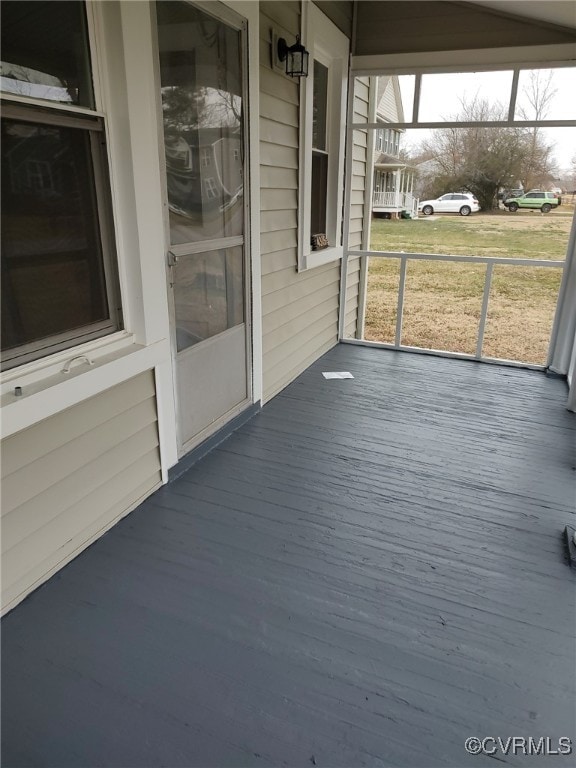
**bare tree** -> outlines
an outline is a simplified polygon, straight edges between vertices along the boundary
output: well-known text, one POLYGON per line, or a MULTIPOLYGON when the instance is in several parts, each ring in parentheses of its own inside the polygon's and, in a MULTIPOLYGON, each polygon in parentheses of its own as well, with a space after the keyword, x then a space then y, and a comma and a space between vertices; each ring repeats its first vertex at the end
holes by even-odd
MULTIPOLYGON (((506 120, 508 111, 499 103, 491 104, 486 100, 476 96, 470 100, 463 100, 461 111, 448 119, 455 121, 479 123, 475 127, 437 129, 421 146, 421 152, 434 160, 428 163, 427 174, 430 182, 426 189, 427 196, 435 196, 451 190, 466 190, 475 194, 484 210, 495 208, 499 188, 515 187, 520 183, 527 189, 547 183, 558 174, 552 158, 553 145, 547 141, 541 128, 503 127, 484 127, 482 123, 506 120)), ((520 117, 527 120, 544 120, 556 91, 552 87, 552 73, 530 72, 529 81, 523 90, 524 104, 520 117)))
MULTIPOLYGON (((521 180, 525 189, 543 186, 549 182, 557 172, 552 157, 553 144, 547 142, 543 130, 537 126, 526 130, 526 156, 523 164, 521 180)), ((524 104, 519 107, 518 114, 521 119, 541 121, 548 116, 552 102, 557 91, 553 86, 553 70, 530 70, 528 74, 528 80, 522 90, 524 104)))
POLYGON ((429 139, 424 142, 423 150, 433 156, 437 172, 431 193, 438 194, 451 190, 467 190, 477 196, 482 209, 489 210, 494 207, 497 193, 500 187, 513 185, 520 176, 525 153, 525 140, 522 130, 497 127, 483 127, 480 123, 503 119, 503 108, 499 105, 490 105, 486 100, 475 97, 471 102, 463 102, 461 113, 452 119, 469 122, 477 122, 479 126, 441 129, 434 131, 429 139))
POLYGON ((519 106, 518 113, 521 119, 526 120, 544 120, 548 115, 554 97, 557 92, 557 88, 553 88, 553 70, 530 70, 528 73, 528 82, 523 87, 522 92, 525 98, 526 106, 519 106))
POLYGON ((561 173, 561 188, 572 195, 572 199, 576 194, 576 153, 571 160, 570 166, 561 173))

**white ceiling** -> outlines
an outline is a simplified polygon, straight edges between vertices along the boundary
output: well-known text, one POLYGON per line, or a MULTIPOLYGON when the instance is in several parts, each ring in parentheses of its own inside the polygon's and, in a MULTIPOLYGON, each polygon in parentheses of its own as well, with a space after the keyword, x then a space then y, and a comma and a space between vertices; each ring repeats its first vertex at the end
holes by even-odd
POLYGON ((515 15, 549 22, 576 29, 576 0, 468 0, 484 6, 515 15))

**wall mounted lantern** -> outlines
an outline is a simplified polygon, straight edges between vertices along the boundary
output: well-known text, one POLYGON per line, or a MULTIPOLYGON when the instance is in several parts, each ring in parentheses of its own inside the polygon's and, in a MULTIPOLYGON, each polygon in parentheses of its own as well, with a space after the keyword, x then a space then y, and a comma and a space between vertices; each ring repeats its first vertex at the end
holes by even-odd
POLYGON ((278 38, 277 47, 278 58, 281 62, 285 62, 285 68, 286 74, 292 77, 307 77, 308 73, 309 53, 300 42, 300 37, 296 35, 296 43, 288 48, 285 38, 278 38))

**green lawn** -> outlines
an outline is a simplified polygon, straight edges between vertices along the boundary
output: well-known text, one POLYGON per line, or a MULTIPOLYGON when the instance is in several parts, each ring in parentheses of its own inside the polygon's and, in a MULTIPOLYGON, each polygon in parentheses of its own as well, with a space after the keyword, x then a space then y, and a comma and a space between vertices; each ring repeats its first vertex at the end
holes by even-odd
MULTIPOLYGON (((408 220, 372 220, 371 250, 380 250, 556 260, 564 260, 574 207, 564 204, 560 209, 547 215, 525 211, 514 214, 504 211, 467 217, 447 215, 408 220)), ((486 267, 482 265, 418 261, 410 261, 408 265, 403 320, 402 343, 406 345, 470 353, 475 353, 486 267)), ((562 270, 531 267, 498 266, 494 269, 483 355, 541 364, 545 362, 562 270)), ((371 258, 369 269, 365 339, 392 342, 395 332, 399 261, 371 258)))

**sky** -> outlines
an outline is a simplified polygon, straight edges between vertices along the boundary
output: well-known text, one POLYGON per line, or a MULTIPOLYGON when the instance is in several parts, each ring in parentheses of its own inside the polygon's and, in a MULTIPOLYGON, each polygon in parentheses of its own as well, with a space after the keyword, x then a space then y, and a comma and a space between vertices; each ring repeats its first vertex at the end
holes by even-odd
MULTIPOLYGON (((463 100, 470 101, 476 97, 487 100, 491 105, 504 105, 507 113, 510 98, 512 79, 512 71, 435 74, 425 74, 422 78, 419 119, 423 121, 440 121, 459 114, 463 100)), ((550 70, 541 70, 541 80, 545 80, 548 73, 552 73, 550 89, 552 93, 545 119, 576 119, 576 68, 569 67, 550 70)), ((576 152, 576 127, 544 129, 550 142, 555 144, 553 154, 560 169, 568 168, 576 152)), ((411 120, 415 76, 411 75, 399 77, 406 120, 411 120)), ((520 74, 515 116, 519 118, 519 111, 523 106, 530 113, 530 107, 527 99, 526 88, 530 80, 530 70, 523 70, 520 74)), ((403 144, 417 144, 429 132, 422 130, 410 130, 403 144)))

